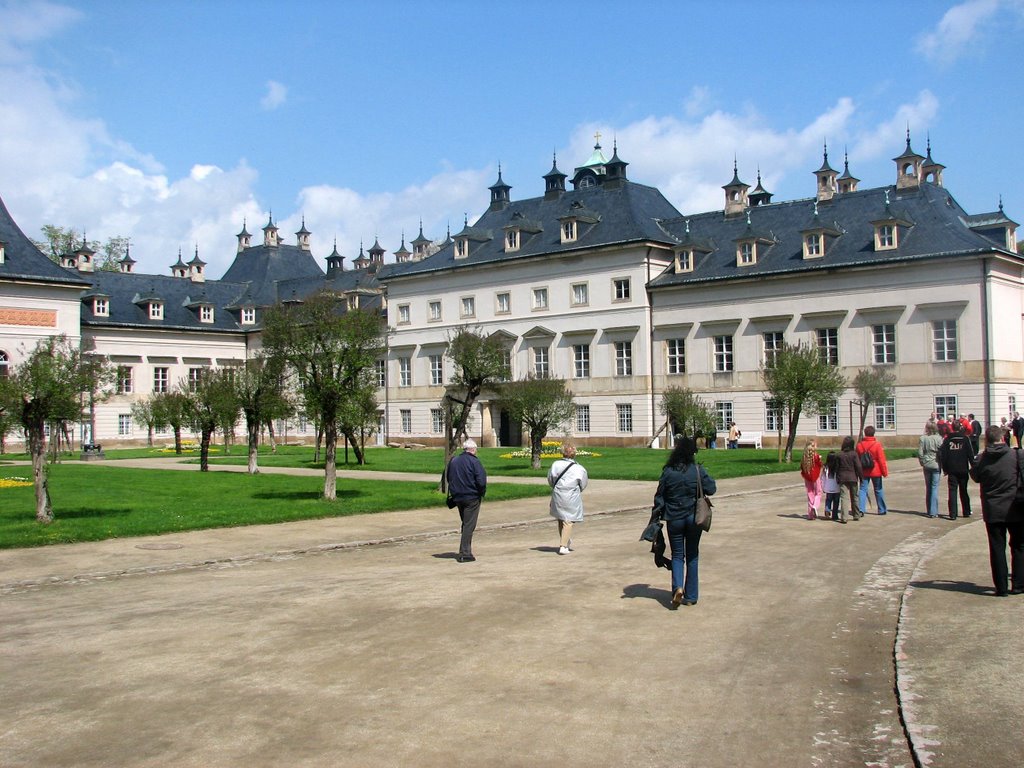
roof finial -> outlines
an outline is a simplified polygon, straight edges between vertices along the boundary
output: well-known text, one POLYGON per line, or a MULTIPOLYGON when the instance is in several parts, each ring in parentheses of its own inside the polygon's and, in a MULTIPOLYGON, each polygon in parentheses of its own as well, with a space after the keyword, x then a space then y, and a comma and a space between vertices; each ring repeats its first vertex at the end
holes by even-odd
POLYGON ((1003 198, 1001 193, 1000 192, 999 198, 999 202, 998 209, 1001 214, 1003 211, 1003 198))
POLYGON ((887 207, 890 205, 889 189, 887 188, 885 191, 885 203, 887 207))
POLYGON ((824 159, 826 165, 828 160, 827 138, 823 139, 823 147, 824 159))
POLYGON ((594 135, 595 139, 595 149, 600 149, 601 145, 600 146, 600 141, 601 133, 597 130, 594 135))
POLYGON ((746 212, 746 222, 748 227, 752 226, 751 225, 751 222, 750 209, 748 208, 746 212))
POLYGON ((910 133, 909 120, 907 124, 906 135, 906 143, 907 149, 910 149, 911 140, 910 133))
POLYGON ((690 233, 690 219, 686 219, 685 222, 685 232, 688 236, 690 233))

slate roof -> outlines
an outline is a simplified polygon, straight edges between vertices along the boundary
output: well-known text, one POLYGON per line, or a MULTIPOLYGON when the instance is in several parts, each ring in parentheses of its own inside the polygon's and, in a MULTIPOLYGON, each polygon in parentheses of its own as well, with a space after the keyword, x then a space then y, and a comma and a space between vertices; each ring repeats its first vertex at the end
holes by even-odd
POLYGON ((1016 256, 1005 249, 1005 242, 971 230, 972 221, 946 189, 927 182, 918 189, 898 191, 892 186, 860 190, 835 196, 831 201, 818 203, 815 216, 815 199, 787 201, 750 208, 742 215, 726 218, 722 210, 661 221, 662 228, 680 244, 688 238, 711 250, 697 251, 693 271, 676 274, 671 267, 652 281, 651 288, 793 273, 999 251, 1016 256), (895 219, 910 224, 899 228, 897 249, 875 251, 873 222, 895 219), (758 242, 757 263, 741 267, 736 264, 737 241, 751 236, 752 231, 771 240, 758 242), (810 230, 827 231, 823 258, 803 259, 803 236, 810 230))
POLYGON ((115 326, 137 328, 187 330, 199 330, 209 332, 236 332, 251 330, 251 326, 240 326, 238 312, 227 311, 228 306, 240 306, 238 300, 248 287, 244 284, 221 281, 194 282, 187 278, 151 274, 98 271, 85 275, 93 285, 83 296, 81 319, 83 326, 115 326), (109 316, 94 316, 91 298, 96 295, 107 297, 109 316), (163 320, 150 320, 147 303, 150 299, 164 302, 163 320), (199 317, 199 306, 206 304, 214 306, 214 322, 200 322, 199 317))
POLYGON ((455 259, 454 243, 448 242, 436 253, 421 261, 404 263, 380 279, 387 280, 451 269, 473 268, 480 265, 527 259, 541 255, 575 252, 616 244, 650 241, 669 243, 673 240, 657 223, 659 219, 675 219, 680 214, 656 188, 627 181, 614 185, 598 185, 564 192, 554 200, 538 197, 512 202, 498 210, 489 210, 461 233, 470 237, 470 251, 468 257, 455 259), (567 216, 576 216, 587 221, 581 223, 576 242, 560 243, 561 224, 559 220, 567 216), (520 248, 516 251, 505 253, 504 227, 521 226, 520 248), (589 223, 589 218, 597 218, 596 222, 589 223))
POLYGON ((266 246, 261 244, 247 248, 237 254, 232 264, 224 274, 220 281, 238 283, 249 283, 248 292, 257 306, 270 306, 278 299, 276 282, 299 278, 324 278, 324 272, 310 252, 293 245, 266 246))
POLYGON ((0 279, 25 280, 66 285, 76 287, 86 287, 89 283, 74 272, 70 272, 54 262, 41 252, 21 230, 11 216, 0 198, 0 242, 4 243, 5 257, 0 266, 0 279))

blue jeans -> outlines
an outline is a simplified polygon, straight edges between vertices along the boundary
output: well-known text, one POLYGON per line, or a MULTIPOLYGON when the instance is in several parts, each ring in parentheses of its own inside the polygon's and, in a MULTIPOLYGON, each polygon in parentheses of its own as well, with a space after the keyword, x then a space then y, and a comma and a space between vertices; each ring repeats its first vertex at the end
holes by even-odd
POLYGON ((867 493, 869 484, 873 485, 874 489, 874 495, 878 514, 887 514, 887 507, 884 495, 883 483, 881 477, 872 477, 870 478, 862 478, 859 491, 859 504, 861 514, 864 514, 867 507, 867 493))
POLYGON ((927 515, 930 517, 938 517, 938 497, 941 475, 941 470, 935 469, 923 468, 926 494, 926 503, 927 515))
POLYGON ((672 555, 672 592, 681 587, 684 591, 684 599, 696 603, 699 597, 698 584, 698 566, 699 544, 702 531, 694 522, 694 514, 689 514, 683 518, 668 520, 666 527, 672 555))

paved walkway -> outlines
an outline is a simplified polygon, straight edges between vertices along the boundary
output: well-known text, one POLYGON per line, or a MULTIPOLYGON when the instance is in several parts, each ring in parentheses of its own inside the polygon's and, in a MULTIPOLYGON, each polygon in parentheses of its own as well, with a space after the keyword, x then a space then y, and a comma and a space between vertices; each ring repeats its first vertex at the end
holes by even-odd
POLYGON ((1021 673, 1003 662, 1016 654, 1024 624, 1024 597, 992 598, 983 523, 924 519, 919 512, 923 488, 916 462, 903 460, 885 483, 892 513, 846 525, 801 519, 802 484, 795 474, 721 481, 714 530, 702 542, 700 604, 671 612, 667 572, 654 569, 637 538, 648 516, 654 484, 595 480, 586 493, 588 516, 577 537, 577 552, 561 558, 545 498, 484 504, 475 564, 456 564, 457 515, 444 508, 0 552, 0 766, 322 766, 408 765, 595 766, 744 765, 1017 766, 1024 746, 1019 725, 1021 673))

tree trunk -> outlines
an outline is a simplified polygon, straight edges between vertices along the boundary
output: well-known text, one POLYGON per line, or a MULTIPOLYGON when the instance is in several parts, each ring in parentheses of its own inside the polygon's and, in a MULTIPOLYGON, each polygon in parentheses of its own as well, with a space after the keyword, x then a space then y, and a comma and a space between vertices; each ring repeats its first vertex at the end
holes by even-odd
POLYGON ((326 500, 332 501, 336 500, 336 454, 337 430, 334 425, 326 425, 323 430, 325 441, 325 469, 324 496, 326 500))
POLYGON ((534 469, 540 469, 541 465, 542 443, 543 435, 538 435, 531 433, 531 467, 534 469))
POLYGON ((203 427, 201 431, 201 441, 200 446, 201 450, 200 457, 200 471, 205 472, 209 471, 209 451, 211 440, 212 430, 203 427))
POLYGON ((270 445, 270 451, 272 454, 276 454, 277 446, 273 422, 273 420, 271 419, 267 421, 267 426, 270 445))
POLYGON ((181 427, 178 425, 173 427, 174 436, 175 450, 176 455, 182 455, 181 427))
POLYGON ((796 440, 796 432, 802 408, 791 411, 789 422, 789 431, 784 458, 787 463, 792 461, 793 448, 796 440))
POLYGON ((253 475, 259 473, 258 460, 258 453, 259 435, 260 431, 258 421, 247 422, 248 446, 248 474, 253 475))
MULTIPOLYGON (((354 453, 357 465, 365 465, 365 452, 362 446, 358 440, 356 440, 354 435, 345 432, 346 443, 351 445, 354 453)), ((346 464, 347 462, 347 445, 346 447, 346 464)))
POLYGON ((323 443, 324 432, 322 424, 318 424, 315 431, 315 440, 314 463, 319 463, 320 459, 321 448, 323 443))
POLYGON ((147 447, 152 448, 153 444, 154 429, 151 423, 147 427, 147 447))
POLYGON ((36 518, 37 522, 48 524, 52 522, 54 518, 52 506, 48 491, 48 483, 45 452, 46 452, 44 429, 42 424, 32 426, 29 432, 29 441, 33 472, 33 478, 36 500, 36 518))

